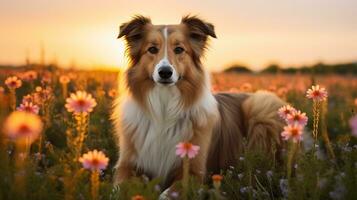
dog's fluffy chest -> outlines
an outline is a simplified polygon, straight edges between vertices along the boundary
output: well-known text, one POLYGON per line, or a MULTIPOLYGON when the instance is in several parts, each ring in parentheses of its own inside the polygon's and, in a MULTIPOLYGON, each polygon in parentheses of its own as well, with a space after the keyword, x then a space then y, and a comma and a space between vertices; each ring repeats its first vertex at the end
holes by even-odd
MULTIPOLYGON (((154 177, 159 177, 166 179, 168 174, 173 169, 179 165, 181 160, 175 154, 175 147, 179 142, 191 140, 193 133, 193 118, 199 119, 200 123, 205 123, 205 119, 209 112, 210 106, 216 106, 214 98, 211 94, 208 99, 213 105, 198 105, 189 110, 184 110, 181 104, 179 91, 175 88, 160 87, 156 87, 147 95, 147 100, 149 112, 144 112, 138 104, 131 99, 126 100, 123 104, 123 124, 125 129, 134 130, 126 132, 132 134, 130 136, 137 152, 134 162, 138 168, 142 169, 154 177)), ((207 98, 202 103, 207 103, 207 98)))

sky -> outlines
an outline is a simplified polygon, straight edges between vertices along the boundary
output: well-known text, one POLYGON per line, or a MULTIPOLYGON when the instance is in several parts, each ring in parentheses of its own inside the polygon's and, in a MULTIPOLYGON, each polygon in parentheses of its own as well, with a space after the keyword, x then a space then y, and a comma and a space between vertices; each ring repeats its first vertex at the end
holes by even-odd
POLYGON ((256 70, 262 69, 269 64, 276 63, 281 65, 294 67, 321 62, 331 63, 357 61, 357 0, 276 0, 272 1, 256 0, 245 1, 239 0, 179 0, 132 0, 128 1, 114 0, 0 0, 0 64, 24 64, 27 56, 32 62, 39 62, 41 45, 45 51, 45 63, 55 62, 63 66, 73 66, 85 68, 112 67, 116 68, 126 65, 126 60, 124 56, 124 41, 116 39, 120 24, 129 20, 133 15, 138 14, 151 17, 153 24, 176 24, 180 22, 182 16, 188 14, 197 15, 214 24, 218 39, 211 40, 210 48, 204 59, 204 63, 211 71, 218 71, 234 63, 248 66, 256 70))

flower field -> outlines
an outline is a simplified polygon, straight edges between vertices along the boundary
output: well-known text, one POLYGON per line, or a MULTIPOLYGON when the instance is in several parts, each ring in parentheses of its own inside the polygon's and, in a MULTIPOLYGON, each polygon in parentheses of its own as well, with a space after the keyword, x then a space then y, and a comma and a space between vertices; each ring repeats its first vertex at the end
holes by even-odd
MULTIPOLYGON (((151 200, 158 199, 162 191, 158 180, 149 180, 145 177, 138 177, 123 183, 118 188, 112 185, 113 168, 118 158, 119 150, 116 146, 112 123, 110 119, 113 101, 118 95, 118 72, 45 69, 40 68, 28 70, 0 70, 0 200, 35 199, 64 199, 68 200, 87 199, 96 199, 151 200)), ((199 184, 194 178, 188 176, 188 166, 191 158, 199 155, 199 147, 189 143, 181 143, 174 147, 178 156, 183 159, 184 177, 177 185, 180 190, 166 193, 167 198, 174 199, 322 199, 357 199, 357 77, 332 75, 318 76, 303 74, 230 74, 214 73, 211 78, 213 92, 253 92, 259 90, 270 90, 291 104, 276 111, 287 124, 281 135, 284 140, 283 159, 269 159, 257 152, 246 152, 239 158, 239 164, 217 174, 208 174, 206 185, 199 184)))

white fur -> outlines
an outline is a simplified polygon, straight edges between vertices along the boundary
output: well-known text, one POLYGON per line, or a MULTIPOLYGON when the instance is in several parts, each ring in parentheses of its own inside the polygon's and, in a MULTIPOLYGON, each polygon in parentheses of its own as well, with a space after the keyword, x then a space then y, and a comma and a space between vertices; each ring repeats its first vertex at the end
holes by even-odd
POLYGON ((201 97, 191 109, 184 110, 181 103, 181 95, 176 86, 166 86, 156 85, 149 93, 147 97, 149 112, 144 112, 138 104, 133 99, 129 97, 125 99, 121 106, 122 112, 122 121, 124 133, 130 133, 135 130, 132 136, 132 141, 137 151, 137 156, 132 160, 138 167, 143 169, 156 177, 161 177, 164 182, 170 171, 182 161, 175 154, 175 146, 180 142, 190 140, 193 134, 192 125, 192 119, 196 120, 198 124, 204 126, 207 122, 207 118, 213 115, 218 116, 217 103, 207 86, 204 91, 201 97))
POLYGON ((154 81, 157 83, 159 82, 161 78, 160 77, 158 72, 161 67, 164 66, 168 66, 172 69, 173 73, 171 79, 172 83, 169 85, 173 85, 178 81, 179 77, 179 76, 176 70, 169 61, 168 58, 168 35, 167 28, 166 26, 163 30, 163 34, 165 42, 164 43, 164 56, 155 66, 152 76, 154 81))

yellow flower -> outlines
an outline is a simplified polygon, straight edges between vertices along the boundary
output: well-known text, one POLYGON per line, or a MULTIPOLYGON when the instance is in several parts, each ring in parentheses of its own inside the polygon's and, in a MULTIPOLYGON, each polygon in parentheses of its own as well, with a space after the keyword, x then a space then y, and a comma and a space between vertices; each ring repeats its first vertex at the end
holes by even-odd
POLYGON ((70 82, 70 78, 69 77, 65 75, 61 75, 59 79, 59 80, 61 84, 66 84, 70 82))
POLYGON ((133 200, 144 200, 146 199, 142 196, 140 195, 136 195, 131 198, 133 200))
POLYGON ((79 162, 81 162, 83 166, 83 168, 88 169, 94 171, 104 170, 107 167, 109 160, 105 155, 104 153, 100 151, 94 150, 95 151, 90 151, 79 158, 79 162))
POLYGON ((68 112, 74 112, 75 114, 84 113, 88 113, 93 111, 93 109, 97 104, 95 100, 96 99, 93 99, 91 94, 89 94, 84 91, 77 91, 76 93, 72 93, 69 98, 66 99, 66 103, 67 102, 65 106, 67 108, 68 112))
POLYGON ((27 142, 31 143, 36 140, 39 136, 42 130, 43 126, 43 124, 39 116, 31 113, 18 111, 15 111, 10 114, 5 121, 4 126, 4 133, 10 138, 14 140, 21 140, 25 139, 27 142))
POLYGON ((16 89, 22 86, 22 81, 16 76, 11 76, 13 77, 8 77, 5 81, 5 83, 9 89, 16 89))

